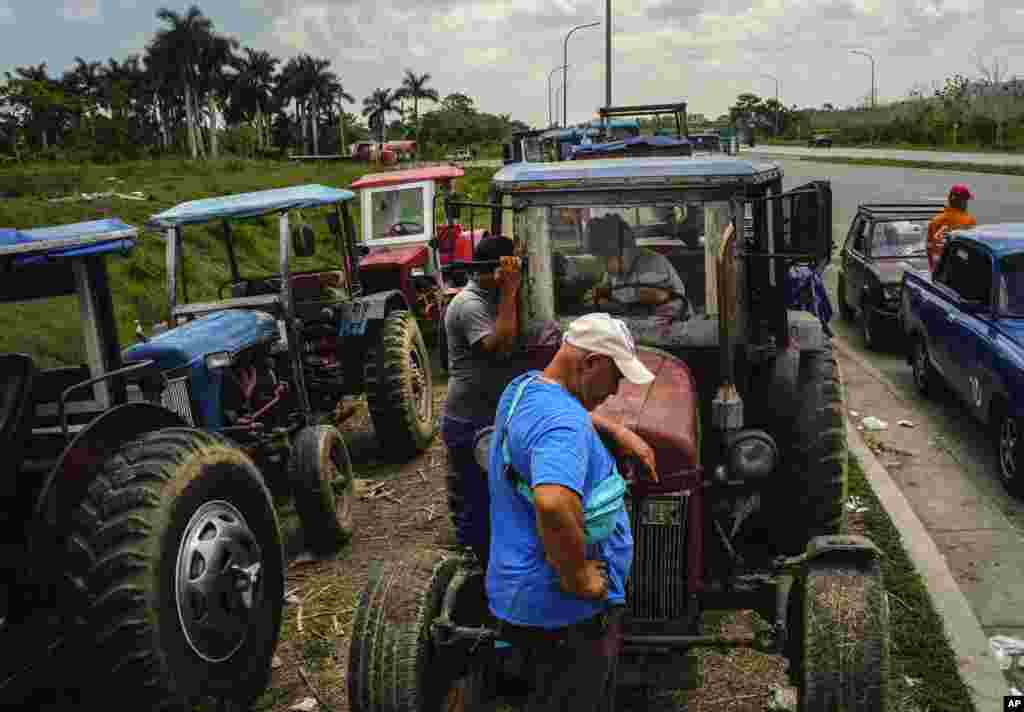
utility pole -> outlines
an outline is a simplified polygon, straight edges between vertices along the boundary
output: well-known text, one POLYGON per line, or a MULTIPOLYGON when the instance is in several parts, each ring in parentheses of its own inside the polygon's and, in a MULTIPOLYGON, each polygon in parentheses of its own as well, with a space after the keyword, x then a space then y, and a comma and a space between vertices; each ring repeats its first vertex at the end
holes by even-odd
MULTIPOLYGON (((569 38, 572 34, 578 30, 597 26, 601 24, 600 22, 594 22, 573 27, 566 35, 563 46, 563 66, 568 66, 567 55, 567 46, 569 38)), ((562 99, 563 103, 562 120, 564 128, 567 117, 567 71, 563 71, 563 80, 562 99)))
POLYGON ((551 81, 553 74, 557 71, 567 69, 564 65, 562 66, 557 66, 550 71, 548 75, 547 95, 548 111, 548 127, 552 126, 552 117, 553 111, 552 102, 551 81))
POLYGON ((775 103, 776 101, 775 112, 774 131, 776 139, 778 137, 779 129, 779 111, 780 107, 779 100, 779 81, 775 76, 768 74, 762 74, 763 77, 772 79, 775 83, 775 103))
POLYGON ((850 50, 851 53, 867 57, 871 63, 871 92, 870 96, 872 109, 876 109, 876 94, 875 71, 875 61, 872 55, 866 51, 850 50))
POLYGON ((611 0, 606 0, 606 17, 605 21, 606 35, 606 78, 606 94, 605 107, 612 107, 612 39, 611 0))

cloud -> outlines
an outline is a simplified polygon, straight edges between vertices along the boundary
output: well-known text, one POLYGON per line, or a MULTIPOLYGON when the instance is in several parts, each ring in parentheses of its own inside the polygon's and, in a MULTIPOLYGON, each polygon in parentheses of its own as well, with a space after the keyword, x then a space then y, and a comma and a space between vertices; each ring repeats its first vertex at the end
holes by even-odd
POLYGON ((12 9, 7 2, 0 1, 0 24, 13 24, 15 21, 15 15, 12 9))
POLYGON ((60 13, 64 19, 71 21, 91 21, 100 19, 101 13, 101 0, 64 0, 63 7, 60 13))

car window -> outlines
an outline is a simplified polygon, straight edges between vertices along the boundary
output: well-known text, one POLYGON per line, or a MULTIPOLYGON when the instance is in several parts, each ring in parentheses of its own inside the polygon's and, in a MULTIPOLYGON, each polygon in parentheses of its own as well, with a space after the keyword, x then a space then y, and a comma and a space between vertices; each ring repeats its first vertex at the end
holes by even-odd
POLYGON ((957 244, 946 250, 943 268, 943 281, 965 299, 991 303, 992 274, 990 258, 979 250, 964 244, 957 244))
POLYGON ((997 296, 998 309, 1000 314, 1015 317, 1024 317, 1024 254, 1017 254, 1005 257, 1000 260, 1000 273, 997 296))
POLYGON ((926 254, 926 242, 927 220, 900 220, 877 223, 871 236, 871 245, 870 252, 872 256, 877 258, 919 256, 926 254))

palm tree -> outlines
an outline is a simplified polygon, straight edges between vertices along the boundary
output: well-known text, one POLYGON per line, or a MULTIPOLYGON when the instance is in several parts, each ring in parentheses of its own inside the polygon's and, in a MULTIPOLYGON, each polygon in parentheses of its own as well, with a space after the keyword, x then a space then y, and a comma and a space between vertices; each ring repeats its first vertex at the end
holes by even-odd
POLYGON ((199 82, 198 67, 201 47, 212 32, 212 21, 203 15, 198 6, 193 5, 182 15, 167 8, 157 10, 156 17, 168 26, 158 31, 151 45, 151 51, 155 54, 164 54, 169 61, 163 68, 173 73, 173 78, 183 89, 189 145, 192 159, 197 158, 200 149, 197 138, 197 106, 195 93, 199 82))
POLYGON ((402 85, 397 93, 400 98, 410 98, 413 102, 413 117, 418 154, 419 148, 419 122, 418 103, 420 99, 438 102, 441 98, 436 90, 426 86, 431 80, 431 74, 427 73, 418 76, 410 69, 406 69, 402 85))
POLYGON ((330 101, 332 105, 336 102, 337 104, 340 146, 340 153, 344 156, 347 152, 345 127, 346 119, 346 113, 344 110, 344 102, 351 103, 355 103, 355 98, 346 92, 340 81, 335 81, 330 85, 329 90, 330 101))
POLYGON ((275 71, 280 61, 268 52, 245 47, 244 56, 237 58, 234 65, 238 75, 231 89, 233 101, 239 105, 240 113, 253 121, 256 128, 260 147, 265 147, 269 142, 269 118, 275 85, 275 71))
POLYGON ((367 116, 371 129, 376 127, 380 143, 384 143, 387 115, 398 112, 398 98, 391 89, 376 88, 369 97, 364 98, 363 116, 367 116))
POLYGON ((99 105, 99 94, 101 81, 102 63, 97 61, 88 62, 79 56, 75 56, 76 65, 74 69, 64 73, 63 83, 68 93, 76 98, 78 103, 77 116, 80 129, 83 117, 92 125, 93 135, 95 139, 95 127, 94 118, 99 105))

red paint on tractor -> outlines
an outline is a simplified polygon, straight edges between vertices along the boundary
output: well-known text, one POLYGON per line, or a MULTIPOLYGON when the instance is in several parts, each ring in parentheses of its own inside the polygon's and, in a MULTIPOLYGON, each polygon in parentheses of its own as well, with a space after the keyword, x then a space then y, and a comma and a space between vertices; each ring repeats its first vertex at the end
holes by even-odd
POLYGON ((351 184, 350 188, 354 190, 390 186, 423 181, 445 181, 462 177, 465 172, 460 168, 449 165, 375 173, 363 176, 351 184))

